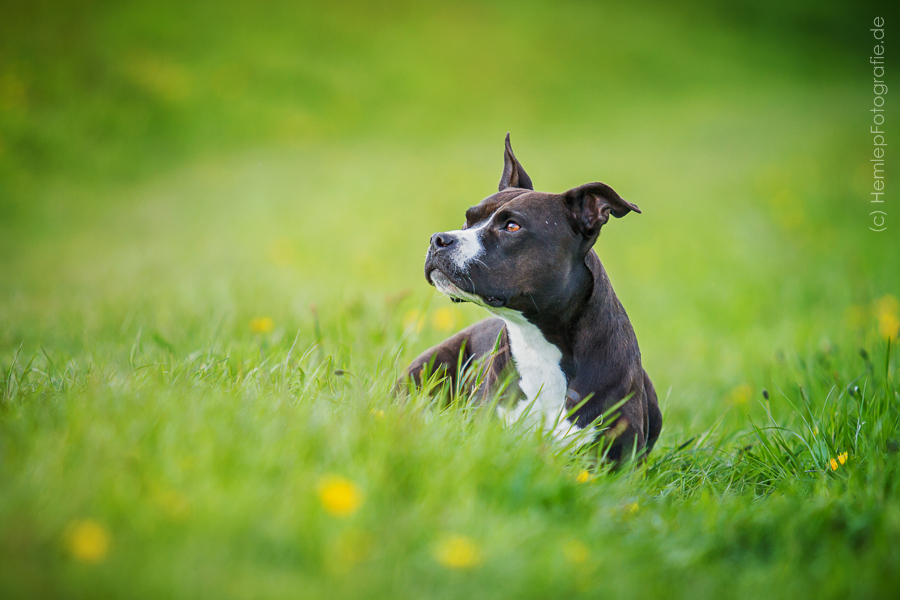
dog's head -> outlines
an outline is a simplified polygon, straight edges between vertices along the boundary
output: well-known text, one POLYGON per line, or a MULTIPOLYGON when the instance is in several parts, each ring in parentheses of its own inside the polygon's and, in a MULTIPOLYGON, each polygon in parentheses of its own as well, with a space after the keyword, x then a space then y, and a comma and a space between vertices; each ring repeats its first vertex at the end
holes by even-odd
POLYGON ((632 211, 641 212, 637 206, 624 200, 609 186, 598 182, 582 185, 559 195, 534 191, 531 180, 513 153, 507 133, 503 172, 498 191, 467 210, 464 229, 433 234, 426 259, 425 276, 430 283, 456 301, 471 301, 490 308, 507 308, 523 312, 552 310, 572 295, 567 293, 576 282, 575 273, 583 273, 585 258, 610 216, 621 217, 632 211))

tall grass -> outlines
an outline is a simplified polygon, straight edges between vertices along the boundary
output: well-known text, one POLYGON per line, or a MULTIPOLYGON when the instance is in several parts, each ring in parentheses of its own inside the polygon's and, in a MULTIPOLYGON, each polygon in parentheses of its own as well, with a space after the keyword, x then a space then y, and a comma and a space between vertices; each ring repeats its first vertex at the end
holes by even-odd
MULTIPOLYGON (((747 403, 760 403, 766 418, 735 429, 717 424, 686 439, 668 436, 644 464, 612 473, 586 455, 564 451, 548 438, 523 427, 509 429, 460 401, 443 407, 416 397, 404 404, 391 395, 397 354, 369 352, 359 372, 340 368, 335 355, 268 333, 179 356, 159 341, 140 338, 113 355, 76 358, 44 351, 3 364, 1 520, 4 524, 2 582, 12 596, 76 597, 81 595, 278 597, 495 596, 499 592, 525 596, 665 593, 678 596, 706 593, 787 597, 804 590, 827 595, 864 597, 894 589, 900 516, 896 467, 900 418, 896 363, 885 343, 861 355, 832 349, 811 358, 796 355, 775 366, 766 392, 756 388, 747 403), (345 478, 361 493, 361 506, 349 515, 330 515, 320 493, 321 482, 331 475, 345 478), (81 559, 72 546, 71 530, 88 518, 110 538, 100 562, 81 559)), ((359 325, 346 318, 320 323, 322 335, 359 325)))

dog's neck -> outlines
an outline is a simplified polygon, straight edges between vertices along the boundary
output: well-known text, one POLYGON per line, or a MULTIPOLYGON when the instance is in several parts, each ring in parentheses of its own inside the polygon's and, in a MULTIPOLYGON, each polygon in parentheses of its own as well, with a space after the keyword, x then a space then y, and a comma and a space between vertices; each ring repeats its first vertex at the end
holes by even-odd
MULTIPOLYGON (((520 378, 519 386, 527 401, 549 419, 555 418, 566 404, 568 387, 575 374, 576 364, 584 362, 578 358, 579 340, 570 338, 570 331, 591 330, 598 336, 603 336, 607 333, 603 327, 598 330, 595 323, 588 328, 578 326, 578 322, 597 313, 610 302, 618 302, 596 254, 592 250, 586 259, 576 287, 575 299, 555 312, 547 310, 527 314, 503 308, 490 310, 506 323, 512 357, 520 378)), ((573 390, 583 397, 589 390, 573 390)))
MULTIPOLYGON (((615 335, 617 327, 622 321, 613 317, 624 315, 624 310, 597 255, 592 249, 571 276, 571 289, 566 301, 555 306, 543 306, 515 314, 520 320, 537 329, 542 339, 556 347, 560 353, 561 366, 568 377, 573 377, 576 362, 581 362, 579 354, 585 351, 583 335, 587 332, 592 339, 603 339, 615 335)), ((508 321, 506 314, 494 313, 508 321)))

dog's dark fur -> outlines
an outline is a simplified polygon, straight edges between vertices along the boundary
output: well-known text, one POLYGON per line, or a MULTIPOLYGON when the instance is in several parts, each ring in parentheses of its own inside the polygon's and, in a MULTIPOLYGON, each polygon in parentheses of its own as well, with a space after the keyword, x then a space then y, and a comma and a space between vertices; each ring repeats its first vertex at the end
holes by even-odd
MULTIPOLYGON (((585 427, 621 400, 629 398, 618 410, 619 418, 601 434, 611 441, 607 456, 616 462, 636 451, 639 456, 651 450, 663 424, 656 393, 642 365, 638 343, 629 320, 592 245, 610 216, 620 217, 640 210, 603 183, 589 183, 560 194, 534 192, 531 180, 514 155, 507 134, 504 170, 498 191, 467 211, 464 231, 434 234, 425 267, 426 278, 458 301, 474 301, 505 318, 524 319, 561 353, 559 365, 568 386, 565 402, 567 412, 590 394, 590 399, 572 416, 577 427, 585 427), (477 234, 479 260, 469 260, 462 267, 458 264, 464 241, 471 246, 477 234)), ((463 380, 457 365, 480 364, 483 372, 481 395, 488 396, 508 369, 519 361, 511 349, 507 322, 495 316, 467 328, 417 357, 407 369, 407 377, 420 386, 426 368, 447 377, 452 384, 463 380)))

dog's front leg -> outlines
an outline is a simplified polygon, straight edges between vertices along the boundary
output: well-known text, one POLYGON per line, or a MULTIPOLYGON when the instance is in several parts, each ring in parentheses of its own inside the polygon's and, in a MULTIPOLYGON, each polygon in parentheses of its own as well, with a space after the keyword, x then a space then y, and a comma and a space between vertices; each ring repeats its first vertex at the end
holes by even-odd
POLYGON ((439 344, 427 350, 412 361, 398 385, 413 385, 420 388, 430 377, 433 382, 446 382, 446 389, 452 395, 460 383, 466 380, 466 370, 477 361, 483 370, 473 379, 479 383, 479 397, 484 397, 488 395, 509 361, 508 342, 503 324, 500 319, 486 319, 461 331, 439 344))

